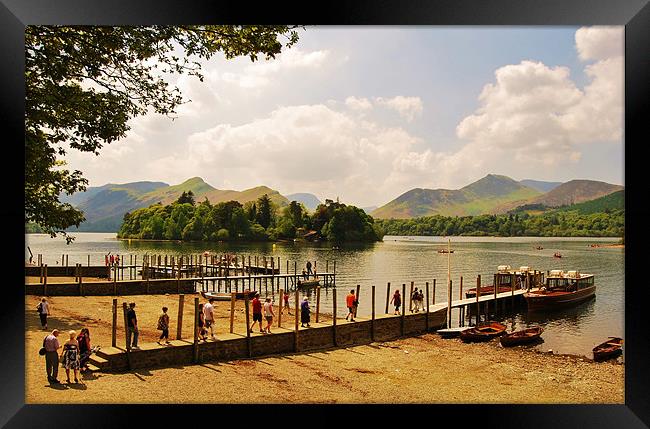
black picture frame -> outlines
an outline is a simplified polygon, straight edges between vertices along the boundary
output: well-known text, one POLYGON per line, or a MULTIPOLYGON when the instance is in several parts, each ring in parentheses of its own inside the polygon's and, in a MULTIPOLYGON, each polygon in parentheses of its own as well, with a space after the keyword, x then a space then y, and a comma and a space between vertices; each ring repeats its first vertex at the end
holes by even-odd
MULTIPOLYGON (((304 23, 308 25, 554 25, 625 25, 625 109, 626 269, 625 308, 626 359, 625 368, 625 405, 436 405, 413 408, 376 406, 340 406, 346 416, 333 416, 339 424, 348 424, 361 411, 381 417, 384 423, 409 424, 412 412, 418 424, 466 424, 469 418, 482 427, 502 427, 641 428, 650 426, 650 404, 648 360, 649 338, 643 324, 647 312, 642 244, 647 235, 642 226, 647 215, 642 192, 647 166, 641 131, 647 131, 645 114, 650 94, 648 48, 650 8, 647 0, 612 1, 608 0, 446 0, 422 1, 374 0, 309 3, 256 3, 225 1, 119 0, 96 2, 76 0, 0 0, 0 43, 3 55, 0 104, 5 142, 5 189, 12 194, 0 212, 11 243, 25 243, 23 213, 20 205, 24 200, 24 188, 17 183, 24 172, 15 157, 20 158, 19 141, 24 140, 24 27, 31 24, 144 25, 152 24, 207 23, 304 23)), ((5 304, 0 312, 3 351, 0 355, 1 384, 0 423, 8 427, 115 426, 146 416, 152 426, 170 422, 170 415, 182 415, 189 424, 225 424, 224 413, 249 424, 252 420, 251 406, 217 406, 216 415, 213 408, 185 406, 181 409, 158 406, 97 405, 93 406, 25 405, 24 299, 21 249, 12 245, 3 262, 10 273, 4 286, 5 304), (202 420, 203 414, 215 419, 202 420)), ((308 406, 284 410, 290 422, 298 412, 313 417, 317 413, 332 413, 328 406, 308 406)), ((512 404, 521 402, 513 396, 512 404)))

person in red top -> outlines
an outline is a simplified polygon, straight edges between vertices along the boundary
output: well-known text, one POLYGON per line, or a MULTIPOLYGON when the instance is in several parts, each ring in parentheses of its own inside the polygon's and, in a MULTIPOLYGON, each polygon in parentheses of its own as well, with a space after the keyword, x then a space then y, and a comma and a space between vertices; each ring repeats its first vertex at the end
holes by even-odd
POLYGON ((259 298, 259 293, 256 293, 254 298, 252 301, 253 318, 253 322, 248 331, 253 332, 253 328, 256 322, 259 322, 260 333, 265 333, 262 327, 262 304, 259 298))
POLYGON ((350 290, 350 292, 346 297, 346 305, 348 309, 348 315, 346 315, 346 319, 347 321, 349 316, 350 317, 350 321, 354 322, 354 311, 356 299, 354 292, 354 290, 350 290))

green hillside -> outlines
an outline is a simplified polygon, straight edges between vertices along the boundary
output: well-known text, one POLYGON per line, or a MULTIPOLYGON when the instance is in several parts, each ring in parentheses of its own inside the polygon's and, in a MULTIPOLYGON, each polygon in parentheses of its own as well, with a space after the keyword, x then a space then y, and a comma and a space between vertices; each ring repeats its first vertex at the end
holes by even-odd
POLYGON ((624 189, 610 194, 600 198, 585 202, 557 208, 556 211, 575 211, 581 214, 606 213, 618 210, 625 210, 625 198, 624 189))
POLYGON ((437 190, 417 188, 409 191, 371 213, 374 218, 390 219, 388 218, 403 219, 416 217, 436 215, 449 216, 465 216, 492 213, 495 208, 505 203, 533 198, 541 194, 536 190, 523 185, 506 176, 490 174, 483 178, 458 190, 435 189, 437 190))

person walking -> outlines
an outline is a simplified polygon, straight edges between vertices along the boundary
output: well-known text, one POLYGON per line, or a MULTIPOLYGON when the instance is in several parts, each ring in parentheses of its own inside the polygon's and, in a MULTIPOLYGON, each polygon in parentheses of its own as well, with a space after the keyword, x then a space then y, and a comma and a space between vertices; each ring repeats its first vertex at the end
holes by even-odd
POLYGON ((267 333, 271 333, 271 328, 273 320, 274 315, 273 306, 270 298, 267 297, 265 301, 264 308, 264 313, 267 323, 265 330, 267 333))
POLYGON ((204 305, 203 309, 205 321, 206 334, 207 336, 207 329, 210 329, 211 338, 215 340, 215 336, 213 331, 214 315, 214 305, 213 307, 214 298, 210 298, 208 303, 204 305))
POLYGON ((400 314, 401 298, 401 294, 400 296, 399 290, 395 290, 393 297, 392 297, 390 303, 394 303, 395 309, 394 314, 396 315, 400 314))
POLYGON ((59 357, 58 350, 61 346, 58 341, 59 329, 55 329, 43 339, 43 346, 45 349, 46 369, 48 381, 54 384, 58 384, 60 383, 57 378, 58 374, 59 357))
POLYGON ((309 328, 310 326, 310 311, 309 302, 307 297, 305 297, 302 302, 300 310, 301 314, 301 326, 305 328, 305 323, 309 328))
POLYGON ((128 325, 127 334, 127 344, 131 344, 132 349, 139 349, 138 344, 138 340, 139 334, 136 314, 134 309, 136 304, 133 302, 131 302, 127 311, 127 327, 128 325), (131 342, 131 338, 133 338, 132 343, 131 342))
POLYGON ((198 327, 198 331, 197 336, 203 340, 204 342, 208 340, 206 335, 207 331, 205 328, 205 321, 204 306, 203 304, 199 304, 198 310, 199 314, 198 327))
POLYGON ((306 265, 307 271, 307 276, 310 276, 308 275, 313 274, 312 269, 312 265, 310 261, 307 261, 306 265))
POLYGON ((38 305, 37 307, 37 311, 39 315, 41 324, 43 329, 47 331, 47 318, 50 313, 50 305, 46 298, 44 296, 41 301, 38 305))
POLYGON ((163 313, 159 316, 157 329, 162 331, 161 335, 157 343, 161 345, 161 341, 164 337, 165 341, 165 344, 170 344, 169 337, 169 315, 167 314, 168 308, 166 307, 162 307, 163 313))
POLYGON ((419 294, 419 303, 422 310, 422 311, 428 311, 426 310, 425 310, 424 299, 424 293, 422 289, 420 289, 419 294))
POLYGON ((252 332, 256 322, 260 322, 259 323, 260 334, 265 332, 262 326, 262 304, 259 298, 260 294, 256 293, 251 303, 252 305, 253 320, 252 324, 249 328, 249 331, 252 332))
POLYGON ((347 321, 349 316, 350 317, 350 321, 354 323, 354 314, 356 297, 353 288, 348 295, 346 297, 346 305, 348 309, 348 313, 345 318, 347 321))
POLYGON ((80 367, 79 352, 79 346, 76 337, 76 332, 72 330, 68 332, 69 338, 64 345, 61 357, 62 365, 66 370, 67 383, 71 383, 70 378, 70 370, 74 370, 74 379, 75 383, 78 383, 78 372, 80 367))
POLYGON ((284 304, 284 308, 286 308, 288 312, 289 315, 292 315, 290 311, 289 299, 290 297, 288 291, 284 291, 283 296, 284 304))
POLYGON ((82 328, 79 335, 76 339, 78 344, 79 350, 79 362, 80 372, 83 373, 88 369, 87 366, 89 358, 92 353, 91 345, 90 340, 90 336, 88 328, 82 328))
POLYGON ((411 312, 419 312, 419 292, 417 287, 416 287, 413 292, 411 296, 412 307, 411 312))

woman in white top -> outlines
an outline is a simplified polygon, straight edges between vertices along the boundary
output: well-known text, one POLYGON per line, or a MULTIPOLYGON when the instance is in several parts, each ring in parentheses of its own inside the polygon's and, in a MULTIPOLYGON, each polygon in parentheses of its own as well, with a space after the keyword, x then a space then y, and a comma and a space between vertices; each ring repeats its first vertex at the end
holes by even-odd
POLYGON ((268 333, 271 333, 271 328, 273 320, 274 315, 273 306, 270 298, 266 298, 266 302, 264 304, 264 312, 267 323, 267 325, 264 330, 268 333))

